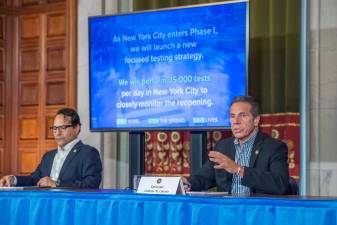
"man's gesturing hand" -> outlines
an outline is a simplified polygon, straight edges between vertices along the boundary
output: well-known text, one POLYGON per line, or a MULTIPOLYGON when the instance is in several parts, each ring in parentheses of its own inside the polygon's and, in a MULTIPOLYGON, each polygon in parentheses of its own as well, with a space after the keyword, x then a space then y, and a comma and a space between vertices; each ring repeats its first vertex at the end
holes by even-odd
MULTIPOLYGON (((210 151, 208 155, 210 160, 216 164, 214 167, 216 169, 223 169, 232 174, 238 172, 242 172, 240 171, 244 169, 236 163, 225 155, 219 152, 215 151, 210 151)), ((241 173, 240 174, 241 176, 241 173)))

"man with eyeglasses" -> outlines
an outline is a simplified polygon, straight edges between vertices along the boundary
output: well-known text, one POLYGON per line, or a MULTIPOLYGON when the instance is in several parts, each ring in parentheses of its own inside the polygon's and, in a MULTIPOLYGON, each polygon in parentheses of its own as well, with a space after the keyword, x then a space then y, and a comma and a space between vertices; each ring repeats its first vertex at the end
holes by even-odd
POLYGON ((63 108, 58 111, 54 119, 54 123, 52 127, 50 127, 53 133, 55 141, 58 145, 57 149, 45 153, 40 163, 35 171, 29 176, 20 176, 8 175, 0 179, 0 186, 29 186, 52 187, 94 188, 98 188, 101 181, 102 165, 99 153, 95 148, 84 144, 78 139, 78 134, 80 133, 81 125, 79 116, 75 110, 68 108, 63 108))
POLYGON ((209 158, 200 170, 193 174, 188 179, 183 178, 186 191, 201 191, 216 187, 219 192, 228 192, 235 195, 256 193, 263 194, 287 194, 289 186, 288 152, 286 144, 269 136, 259 131, 259 122, 260 120, 258 104, 252 96, 236 96, 233 101, 230 108, 230 120, 233 137, 221 140, 216 145, 213 151, 208 152, 209 158))

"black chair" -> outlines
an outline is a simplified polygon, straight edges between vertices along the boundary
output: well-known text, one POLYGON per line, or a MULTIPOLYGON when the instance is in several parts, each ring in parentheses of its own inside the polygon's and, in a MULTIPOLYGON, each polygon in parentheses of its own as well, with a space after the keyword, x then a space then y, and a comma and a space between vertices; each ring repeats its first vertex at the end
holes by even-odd
POLYGON ((299 194, 299 190, 298 185, 295 179, 291 177, 289 177, 289 181, 288 188, 286 194, 289 195, 297 195, 299 194))

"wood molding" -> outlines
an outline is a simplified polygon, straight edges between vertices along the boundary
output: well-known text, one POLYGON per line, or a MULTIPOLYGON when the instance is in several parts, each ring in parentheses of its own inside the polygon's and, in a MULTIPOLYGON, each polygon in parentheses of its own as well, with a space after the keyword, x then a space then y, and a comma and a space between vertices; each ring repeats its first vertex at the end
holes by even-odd
POLYGON ((76 109, 77 55, 77 0, 16 0, 12 1, 0 0, 0 176, 7 174, 27 174, 34 170, 45 152, 56 146, 49 128, 53 122, 53 116, 60 107, 68 106, 76 109))

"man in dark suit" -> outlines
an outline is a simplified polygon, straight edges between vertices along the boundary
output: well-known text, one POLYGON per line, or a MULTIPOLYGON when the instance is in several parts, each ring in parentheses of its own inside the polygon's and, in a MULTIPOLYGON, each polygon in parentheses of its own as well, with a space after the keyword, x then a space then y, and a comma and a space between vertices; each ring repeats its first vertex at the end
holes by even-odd
POLYGON ((252 193, 269 194, 285 194, 289 183, 288 156, 287 146, 282 142, 260 132, 259 127, 260 116, 259 115, 259 107, 256 101, 251 96, 238 96, 233 101, 230 108, 230 120, 233 137, 221 140, 216 145, 214 151, 210 151, 208 160, 199 171, 192 175, 187 179, 183 179, 186 191, 196 191, 207 190, 213 187, 217 187, 218 191, 228 192, 234 194, 248 194, 252 193))
POLYGON ((62 108, 56 114, 53 126, 50 128, 53 132, 54 138, 58 146, 57 149, 45 153, 37 169, 29 176, 18 176, 8 175, 0 179, 0 186, 30 186, 53 187, 95 188, 98 188, 101 181, 102 165, 99 153, 95 148, 88 145, 83 144, 77 137, 81 129, 81 125, 79 116, 75 110, 68 108, 62 108))

